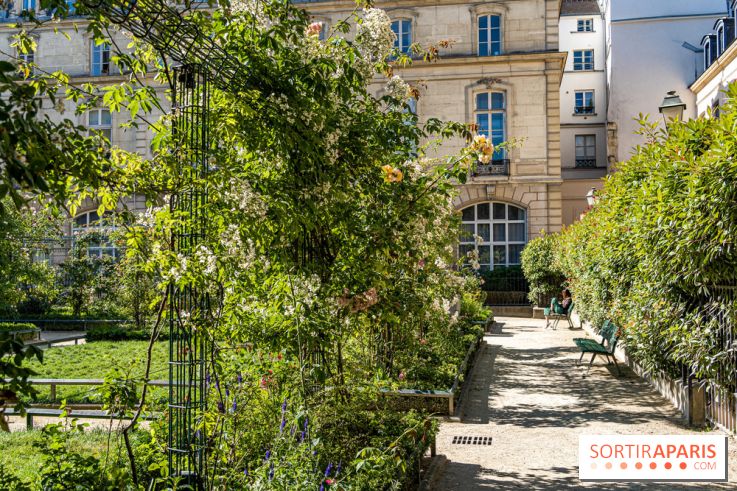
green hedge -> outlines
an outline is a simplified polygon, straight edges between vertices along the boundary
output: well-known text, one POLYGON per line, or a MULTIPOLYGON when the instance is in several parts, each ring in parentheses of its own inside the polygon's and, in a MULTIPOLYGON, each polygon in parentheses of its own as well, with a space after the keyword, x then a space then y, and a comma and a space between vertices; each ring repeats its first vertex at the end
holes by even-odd
MULTIPOLYGON (((151 332, 147 330, 138 330, 124 326, 102 326, 91 328, 87 333, 86 339, 88 342, 101 341, 145 341, 150 340, 151 332)), ((168 333, 163 330, 160 334, 158 340, 163 340, 168 339, 168 333)))
POLYGON ((628 354, 647 369, 667 371, 679 376, 681 363, 692 368, 696 376, 736 389, 718 370, 719 362, 729 354, 719 338, 717 317, 737 323, 737 309, 734 297, 722 299, 716 293, 731 291, 717 286, 737 284, 737 186, 737 105, 737 86, 731 84, 719 118, 704 118, 670 124, 667 133, 643 119, 642 131, 649 144, 636 149, 634 156, 609 176, 594 208, 579 222, 568 228, 558 237, 554 253, 560 273, 569 278, 578 312, 596 326, 610 318, 620 327, 628 354))
POLYGON ((0 337, 12 336, 16 339, 24 341, 36 339, 39 330, 35 325, 28 323, 14 323, 0 322, 0 337), (26 332, 18 334, 12 334, 21 331, 29 331, 29 330, 34 332, 26 332))

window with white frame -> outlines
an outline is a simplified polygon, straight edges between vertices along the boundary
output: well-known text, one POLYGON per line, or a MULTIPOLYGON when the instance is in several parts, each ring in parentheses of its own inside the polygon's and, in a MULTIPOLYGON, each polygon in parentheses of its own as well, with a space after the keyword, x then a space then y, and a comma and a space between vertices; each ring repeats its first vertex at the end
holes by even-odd
POLYGON ((412 43, 412 28, 411 21, 407 19, 399 19, 391 23, 391 28, 395 35, 394 48, 398 50, 401 53, 408 54, 412 43))
POLYGON ((88 125, 90 136, 96 132, 98 132, 110 142, 112 142, 112 120, 110 111, 105 109, 91 109, 88 114, 88 125))
POLYGON ((468 207, 462 210, 462 228, 459 244, 459 257, 466 257, 468 253, 474 250, 478 251, 478 261, 482 270, 486 270, 520 264, 520 257, 522 250, 527 242, 527 231, 526 210, 510 204, 498 202, 485 202, 468 207))
POLYGON ((483 15, 478 18, 478 56, 495 56, 502 54, 502 36, 501 15, 483 15))
MULTIPOLYGON (((22 64, 29 65, 33 64, 35 61, 35 51, 31 51, 27 53, 18 53, 18 57, 22 64)), ((31 69, 32 71, 32 67, 30 67, 31 69)))
POLYGON ((725 51, 726 47, 725 31, 725 27, 722 22, 717 30, 717 57, 721 56, 721 54, 725 51))
POLYGON ((96 211, 89 211, 80 214, 75 217, 72 227, 72 234, 75 238, 84 233, 95 232, 99 234, 99 240, 94 240, 90 241, 87 248, 88 256, 100 258, 104 256, 108 256, 118 259, 120 252, 114 243, 109 240, 108 235, 117 229, 114 219, 114 214, 107 212, 101 219, 96 211))
POLYGON ((593 50, 574 50, 573 63, 573 69, 577 71, 594 70, 594 54, 593 50))
POLYGON ((591 168, 596 167, 596 139, 595 135, 575 135, 575 166, 579 168, 591 168))
POLYGON ((91 40, 91 75, 94 76, 108 75, 110 72, 110 59, 111 61, 110 47, 109 43, 96 44, 95 40, 91 40))
POLYGON ((21 10, 25 11, 34 12, 36 11, 36 0, 22 0, 21 9, 21 10))
POLYGON ((583 90, 581 91, 575 91, 575 99, 574 114, 579 115, 589 115, 594 114, 595 110, 594 99, 594 90, 583 90))
POLYGON ((587 19, 578 19, 577 22, 577 31, 580 32, 593 32, 593 19, 589 18, 587 19))
POLYGON ((491 160, 506 159, 506 151, 497 146, 506 140, 506 98, 504 92, 494 91, 491 92, 482 92, 476 94, 474 111, 478 134, 484 135, 491 140, 496 149, 491 160))

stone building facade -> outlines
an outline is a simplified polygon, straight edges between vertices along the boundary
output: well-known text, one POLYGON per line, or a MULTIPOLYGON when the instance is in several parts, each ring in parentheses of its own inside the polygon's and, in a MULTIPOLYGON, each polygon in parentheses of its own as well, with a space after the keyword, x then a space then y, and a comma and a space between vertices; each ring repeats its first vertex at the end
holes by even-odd
MULTIPOLYGON (((482 166, 459 190, 455 203, 458 209, 463 211, 464 232, 461 237, 461 252, 475 248, 479 249, 480 265, 487 268, 519 264, 519 254, 525 243, 543 232, 555 232, 562 228, 562 213, 560 123, 560 85, 567 54, 559 52, 559 30, 560 0, 516 0, 485 2, 460 2, 456 0, 440 0, 430 3, 417 0, 377 1, 376 7, 384 9, 393 21, 393 29, 398 36, 396 47, 402 50, 414 42, 424 47, 443 41, 450 41, 449 47, 439 49, 439 61, 414 60, 410 66, 394 70, 403 80, 421 89, 415 108, 421 122, 432 117, 450 121, 478 123, 480 130, 496 142, 517 140, 520 144, 506 152, 496 152, 490 165, 482 166)), ((345 0, 301 2, 307 10, 328 32, 335 23, 349 16, 356 4, 345 0)), ((447 142, 438 149, 435 156, 449 155, 458 151, 465 143, 458 140, 447 142)), ((386 80, 376 80, 376 91, 380 91, 386 80)))
MULTIPOLYGON (((376 3, 392 18, 400 49, 417 42, 424 47, 447 39, 449 47, 441 48, 436 62, 417 60, 409 67, 397 69, 397 73, 421 91, 415 106, 421 121, 431 117, 460 122, 476 122, 493 141, 518 141, 519 145, 504 152, 497 152, 489 165, 482 166, 459 191, 455 206, 464 211, 464 234, 461 238, 461 249, 478 248, 484 268, 518 264, 521 250, 527 242, 544 231, 560 231, 562 220, 560 117, 560 85, 567 54, 559 52, 559 30, 560 0, 514 0, 472 3, 453 0, 437 0, 431 4, 417 0, 376 3), (477 245, 474 234, 482 239, 477 245)), ((108 85, 124 78, 115 74, 107 48, 96 45, 84 29, 84 18, 72 17, 34 31, 38 46, 32 60, 44 71, 65 70, 76 84, 87 83, 108 85)), ((151 134, 143 124, 139 129, 120 127, 130 118, 127 114, 93 110, 77 116, 77 123, 105 132, 116 146, 150 157, 151 134)), ((355 3, 349 0, 305 1, 304 6, 316 20, 323 22, 326 33, 355 9, 355 3)), ((66 231, 69 236, 95 223, 96 204, 89 202, 71 219, 66 231)), ((445 142, 435 156, 457 152, 466 143, 460 140, 445 142)), ((0 38, 0 52, 15 56, 10 29, 7 36, 0 38)), ((11 23, 17 10, 0 13, 0 22, 11 23)), ((113 40, 124 47, 129 41, 121 32, 113 40)), ((136 210, 145 205, 141 200, 132 199, 129 205, 136 210)), ((376 78, 376 93, 380 92, 386 82, 376 78)), ((67 101, 65 118, 76 109, 67 101)))

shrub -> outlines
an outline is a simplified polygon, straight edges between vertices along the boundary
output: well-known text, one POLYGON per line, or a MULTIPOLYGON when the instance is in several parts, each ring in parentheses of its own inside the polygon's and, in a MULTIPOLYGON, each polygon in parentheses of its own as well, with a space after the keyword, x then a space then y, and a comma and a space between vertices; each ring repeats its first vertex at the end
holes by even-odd
POLYGON ((12 335, 14 338, 22 341, 27 340, 34 339, 39 330, 34 324, 28 323, 16 323, 8 322, 6 323, 0 323, 0 337, 6 335, 12 335), (12 334, 20 331, 25 331, 27 330, 32 330, 32 333, 12 334))
POLYGON ((718 285, 734 285, 737 280, 737 250, 732 243, 737 233, 737 168, 733 163, 737 155, 737 134, 733 131, 737 121, 737 84, 728 88, 728 98, 719 118, 706 118, 670 123, 667 134, 642 117, 642 131, 648 144, 637 149, 633 157, 608 178, 595 206, 581 221, 565 230, 559 240, 556 255, 577 296, 577 312, 597 325, 608 317, 622 328, 628 354, 650 370, 664 370, 680 376, 679 363, 691 367, 695 376, 718 382, 731 391, 735 391, 734 382, 724 378, 718 368, 730 351, 720 341, 716 324, 718 316, 734 322, 737 317, 733 302, 717 298, 718 285))
POLYGON ((90 342, 99 341, 134 341, 139 340, 144 341, 150 339, 150 332, 146 330, 141 330, 118 326, 98 326, 90 329, 87 333, 86 340, 90 342))
POLYGON ((531 302, 537 305, 547 305, 550 298, 558 292, 565 281, 565 277, 556 258, 558 235, 545 234, 544 231, 541 236, 530 241, 524 249, 521 256, 523 273, 529 284, 530 289, 528 297, 531 302))

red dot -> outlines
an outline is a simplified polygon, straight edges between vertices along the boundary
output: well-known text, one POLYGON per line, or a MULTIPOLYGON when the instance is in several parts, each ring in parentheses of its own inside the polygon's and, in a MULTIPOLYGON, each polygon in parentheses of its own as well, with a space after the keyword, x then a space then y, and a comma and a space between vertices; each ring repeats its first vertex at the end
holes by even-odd
POLYGON ((680 464, 680 468, 684 470, 687 468, 687 464, 685 462, 681 462, 680 464))
POLYGON ((672 465, 670 462, 666 462, 664 466, 667 469, 671 469, 672 465))
POLYGON ((620 465, 621 470, 622 469, 626 469, 627 468, 627 464, 626 462, 622 462, 620 465))
POLYGON ((657 465, 655 462, 651 462, 650 465, 650 469, 656 469, 657 465))
POLYGON ((607 462, 605 466, 607 469, 611 469, 612 468, 612 464, 611 462, 607 462))
POLYGON ((635 466, 637 470, 642 469, 643 465, 641 464, 643 463, 637 462, 635 466))

